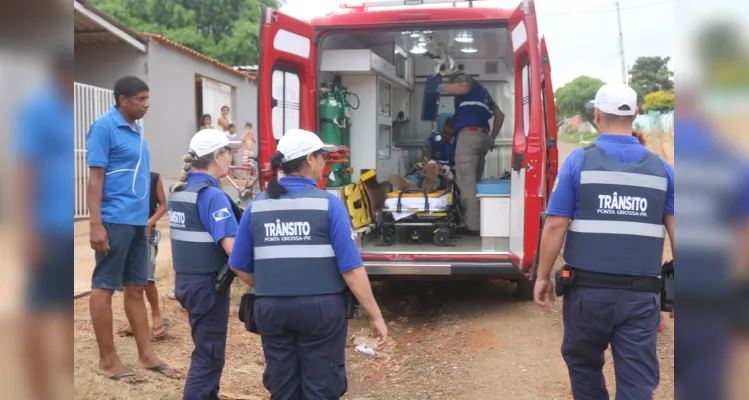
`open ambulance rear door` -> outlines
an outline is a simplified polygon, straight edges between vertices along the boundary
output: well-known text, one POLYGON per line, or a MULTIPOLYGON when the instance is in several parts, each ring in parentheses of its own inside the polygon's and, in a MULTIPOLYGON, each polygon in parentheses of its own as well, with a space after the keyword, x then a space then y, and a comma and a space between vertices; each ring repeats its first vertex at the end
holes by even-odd
MULTIPOLYGON (((552 83, 550 61, 545 38, 541 37, 540 41, 541 61, 543 65, 541 80, 542 98, 544 109, 544 114, 546 137, 546 202, 547 204, 552 191, 558 172, 558 148, 557 143, 558 135, 556 121, 555 101, 552 83)), ((543 209, 547 208, 545 203, 543 209)))
POLYGON ((544 182, 546 178, 545 155, 545 141, 543 107, 541 96, 541 75, 542 67, 539 46, 537 24, 534 2, 530 0, 525 0, 512 14, 509 21, 514 57, 515 85, 515 107, 512 158, 510 210, 511 214, 510 239, 510 261, 527 277, 532 278, 538 253, 540 214, 544 206, 546 196, 544 182))
POLYGON ((296 19, 263 5, 260 29, 258 111, 259 164, 261 184, 264 191, 271 176, 270 158, 276 151, 276 141, 281 138, 286 131, 296 128, 317 132, 317 56, 318 52, 312 25, 296 19))

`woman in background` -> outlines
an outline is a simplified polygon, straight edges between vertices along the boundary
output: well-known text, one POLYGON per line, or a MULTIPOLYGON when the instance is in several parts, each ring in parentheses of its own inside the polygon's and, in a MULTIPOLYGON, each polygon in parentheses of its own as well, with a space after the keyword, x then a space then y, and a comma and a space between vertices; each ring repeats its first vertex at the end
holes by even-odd
POLYGON ((200 121, 200 125, 199 130, 208 129, 213 129, 212 124, 212 118, 210 114, 203 114, 200 121))
POLYGON ((230 114, 230 110, 229 106, 221 106, 221 117, 219 117, 218 122, 217 130, 225 132, 229 131, 229 125, 233 124, 230 114))

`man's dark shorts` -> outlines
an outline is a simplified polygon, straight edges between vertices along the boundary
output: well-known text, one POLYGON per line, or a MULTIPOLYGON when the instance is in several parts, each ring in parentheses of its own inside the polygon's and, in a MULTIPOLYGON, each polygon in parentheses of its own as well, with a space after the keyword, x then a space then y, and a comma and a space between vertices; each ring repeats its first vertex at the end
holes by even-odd
POLYGON ((95 254, 96 264, 92 279, 92 289, 99 289, 120 290, 126 286, 145 286, 148 282, 149 254, 149 245, 146 233, 146 227, 120 224, 104 223, 109 242, 109 253, 105 256, 99 252, 95 254))
POLYGON ((54 312, 73 311, 73 300, 70 295, 74 290, 72 278, 74 274, 74 240, 73 235, 47 234, 43 236, 42 251, 38 254, 39 258, 34 264, 27 285, 26 299, 28 308, 32 311, 41 313, 54 312))

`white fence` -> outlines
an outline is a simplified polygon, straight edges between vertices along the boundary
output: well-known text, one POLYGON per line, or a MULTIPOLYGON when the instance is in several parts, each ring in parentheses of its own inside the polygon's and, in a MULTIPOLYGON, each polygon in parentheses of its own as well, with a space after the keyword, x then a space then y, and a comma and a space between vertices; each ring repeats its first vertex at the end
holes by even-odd
POLYGON ((89 216, 86 193, 89 175, 86 156, 87 152, 86 145, 86 136, 90 127, 97 118, 110 110, 114 102, 113 91, 79 83, 75 83, 75 124, 75 203, 74 218, 85 218, 89 216))

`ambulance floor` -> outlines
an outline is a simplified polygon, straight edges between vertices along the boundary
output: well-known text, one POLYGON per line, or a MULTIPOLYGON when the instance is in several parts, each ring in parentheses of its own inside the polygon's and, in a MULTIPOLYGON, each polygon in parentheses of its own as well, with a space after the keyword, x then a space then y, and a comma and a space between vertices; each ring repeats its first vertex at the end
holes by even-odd
POLYGON ((381 245, 379 239, 375 236, 371 236, 365 241, 361 247, 361 252, 381 252, 418 253, 428 252, 431 253, 456 253, 481 252, 481 237, 472 237, 464 236, 451 239, 451 246, 445 246, 441 247, 434 244, 432 236, 428 232, 422 235, 422 244, 408 244, 408 228, 399 228, 395 243, 389 246, 381 245))

